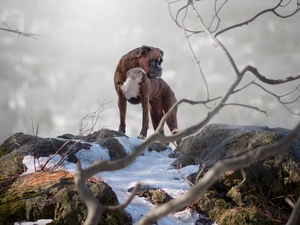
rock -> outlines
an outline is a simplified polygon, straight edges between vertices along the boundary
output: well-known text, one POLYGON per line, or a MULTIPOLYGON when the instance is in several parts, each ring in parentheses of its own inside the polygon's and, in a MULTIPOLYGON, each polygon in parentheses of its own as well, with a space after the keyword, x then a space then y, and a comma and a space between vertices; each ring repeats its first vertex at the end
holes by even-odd
MULTIPOLYGON (((288 217, 291 212, 291 208, 284 201, 284 196, 293 196, 293 199, 298 199, 300 192, 300 137, 292 143, 289 149, 277 156, 262 160, 248 166, 241 170, 227 171, 223 174, 212 188, 204 193, 195 201, 194 206, 202 213, 207 215, 219 224, 281 224, 286 222, 288 217)), ((195 164, 205 165, 208 170, 213 166, 215 162, 244 154, 258 147, 276 142, 286 136, 290 131, 282 128, 276 128, 272 129, 267 127, 253 126, 233 126, 218 124, 212 124, 207 126, 197 135, 184 139, 180 145, 176 148, 175 153, 178 158, 173 164, 174 166, 178 163, 184 166, 195 164)))
POLYGON ((148 146, 148 151, 151 152, 151 151, 155 151, 159 152, 164 151, 168 149, 170 149, 170 147, 168 145, 157 142, 153 142, 155 143, 151 143, 149 147, 148 146))
MULTIPOLYGON (((34 173, 20 177, 14 182, 1 191, 0 208, 0 224, 12 224, 16 221, 35 221, 39 219, 53 219, 52 225, 82 224, 87 214, 86 208, 75 189, 73 175, 64 171, 50 171, 52 172, 34 173)), ((115 194, 112 190, 105 182, 89 180, 87 184, 94 195, 103 205, 115 205, 119 203, 115 194)), ((100 224, 117 224, 121 225, 126 224, 132 224, 131 218, 125 213, 121 211, 116 213, 103 215, 100 224)))
POLYGON ((106 128, 103 128, 93 133, 89 134, 86 136, 82 136, 78 135, 78 136, 70 134, 65 134, 58 136, 58 138, 71 139, 83 140, 87 142, 95 142, 99 140, 99 139, 115 137, 121 137, 123 136, 128 138, 128 136, 123 133, 123 132, 111 130, 106 128))
MULTIPOLYGON (((33 136, 34 135, 29 135, 19 132, 20 133, 16 133, 4 141, 0 147, 1 151, 0 150, 1 154, 0 156, 11 153, 14 149, 19 149, 22 145, 33 143, 42 140, 42 138, 33 136)), ((32 151, 31 152, 32 154, 32 151)))
POLYGON ((102 146, 106 147, 108 149, 111 160, 117 160, 122 158, 126 156, 127 154, 127 153, 124 147, 120 143, 117 139, 113 138, 105 138, 104 140, 103 138, 99 144, 102 146))
MULTIPOLYGON (((57 152, 62 155, 68 154, 68 161, 73 154, 76 162, 77 159, 74 153, 81 149, 89 149, 91 144, 85 142, 81 143, 70 139, 63 140, 64 135, 57 139, 42 138, 20 133, 16 133, 6 140, 0 147, 0 185, 0 224, 13 224, 13 222, 27 220, 33 221, 45 218, 49 218, 55 220, 50 224, 81 224, 86 216, 87 212, 84 204, 80 199, 75 188, 73 175, 63 171, 55 171, 31 174, 19 177, 26 169, 22 161, 24 155, 34 155, 38 158, 48 156, 57 152)), ((118 204, 117 197, 110 187, 104 182, 90 179, 88 182, 89 187, 99 201, 105 205, 114 205, 118 204)), ((119 212, 111 214, 104 214, 100 224, 132 224, 131 218, 125 212, 119 212)), ((115 138, 102 139, 106 143, 102 144, 109 149, 110 154, 113 159, 118 159, 127 154, 124 148, 115 138)))
MULTIPOLYGON (((143 197, 148 201, 155 205, 160 205, 172 199, 172 197, 167 193, 164 190, 156 188, 146 185, 142 185, 140 189, 137 194, 137 196, 142 197, 143 197)), ((128 189, 128 192, 132 192, 133 188, 129 188, 131 189, 128 189)))
POLYGON ((93 133, 94 134, 87 135, 86 141, 90 142, 94 142, 98 140, 100 138, 106 138, 119 137, 123 137, 123 136, 128 138, 128 136, 123 133, 123 132, 111 130, 106 128, 102 128, 102 129, 98 131, 93 133))
MULTIPOLYGON (((39 157, 46 157, 52 154, 59 153, 57 154, 63 155, 67 153, 70 158, 75 157, 74 153, 81 149, 89 149, 91 145, 86 143, 82 143, 70 140, 64 140, 53 138, 43 138, 25 134, 21 133, 16 133, 3 142, 3 143, 0 147, 2 153, 7 154, 11 153, 14 150, 16 150, 16 153, 23 156, 30 155, 34 155, 38 158, 39 157)), ((73 161, 78 161, 74 159, 73 161)))
POLYGON ((26 168, 22 161, 23 157, 14 152, 12 153, 4 156, 0 158, 0 195, 3 190, 8 186, 14 182, 19 176, 21 174, 25 171, 26 168))

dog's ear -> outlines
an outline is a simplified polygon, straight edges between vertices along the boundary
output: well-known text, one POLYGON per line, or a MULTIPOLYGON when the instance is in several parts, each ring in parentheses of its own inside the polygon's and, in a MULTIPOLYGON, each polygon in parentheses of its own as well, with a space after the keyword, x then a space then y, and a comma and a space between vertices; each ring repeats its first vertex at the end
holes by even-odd
POLYGON ((139 48, 136 52, 136 57, 145 56, 152 50, 152 48, 148 46, 144 45, 143 46, 139 48))
POLYGON ((158 48, 156 49, 160 51, 162 58, 164 54, 164 53, 161 49, 158 48))

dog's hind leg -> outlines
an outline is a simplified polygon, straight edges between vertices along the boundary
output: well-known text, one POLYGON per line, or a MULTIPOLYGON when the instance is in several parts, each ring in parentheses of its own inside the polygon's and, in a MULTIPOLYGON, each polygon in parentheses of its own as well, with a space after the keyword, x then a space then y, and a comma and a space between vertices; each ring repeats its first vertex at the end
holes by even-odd
MULTIPOLYGON (((160 121, 164 114, 163 115, 163 110, 162 106, 160 102, 156 100, 151 100, 150 103, 150 111, 151 119, 154 131, 155 131, 158 126, 160 121)), ((163 133, 164 133, 163 129, 162 132, 163 133)))

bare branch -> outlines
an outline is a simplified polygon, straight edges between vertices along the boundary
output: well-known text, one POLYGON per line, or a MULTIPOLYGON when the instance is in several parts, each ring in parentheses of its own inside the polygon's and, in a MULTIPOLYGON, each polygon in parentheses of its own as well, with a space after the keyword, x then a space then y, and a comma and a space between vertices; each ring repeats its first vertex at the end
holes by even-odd
POLYGON ((260 16, 267 13, 271 12, 277 16, 281 18, 286 18, 295 15, 300 10, 298 5, 293 13, 289 15, 285 16, 281 15, 276 12, 276 9, 281 6, 282 7, 281 5, 283 1, 284 0, 280 0, 278 4, 271 8, 264 10, 260 12, 250 19, 245 21, 228 27, 221 30, 215 34, 216 37, 225 32, 233 29, 239 27, 246 25, 247 25, 251 22, 252 22, 260 16))
POLYGON ((289 0, 286 4, 280 4, 280 7, 284 7, 288 6, 291 2, 293 0, 289 0))
POLYGON ((208 28, 212 34, 213 33, 216 32, 218 30, 220 23, 221 20, 218 14, 228 1, 229 0, 225 0, 217 10, 217 4, 218 0, 215 0, 214 8, 215 12, 215 14, 211 21, 211 22, 208 27, 208 28), (213 23, 215 20, 216 19, 217 19, 217 23, 216 27, 212 30, 211 31, 211 27, 213 23))
POLYGON ((132 200, 138 192, 140 190, 141 184, 139 183, 137 183, 135 187, 132 191, 128 199, 122 204, 114 206, 106 206, 106 211, 109 212, 115 212, 123 210, 132 200))
POLYGON ((279 103, 283 105, 283 107, 284 107, 291 113, 295 115, 300 115, 300 112, 298 113, 293 112, 291 109, 286 106, 286 105, 291 104, 297 102, 297 101, 300 97, 300 95, 293 100, 292 101, 288 101, 286 102, 281 99, 289 95, 297 90, 299 91, 299 89, 298 89, 300 85, 300 84, 293 90, 292 91, 282 95, 278 95, 268 90, 261 85, 255 82, 253 82, 251 83, 257 86, 269 94, 273 96, 277 99, 279 103))
POLYGON ((300 203, 300 197, 298 197, 298 199, 296 203, 295 205, 294 203, 293 210, 287 223, 285 224, 288 225, 296 225, 297 221, 298 217, 299 219, 300 203))
POLYGON ((205 31, 193 31, 189 29, 185 28, 181 25, 179 24, 178 19, 180 11, 182 11, 184 9, 188 8, 189 5, 191 0, 187 0, 187 4, 182 7, 177 11, 175 19, 171 11, 171 5, 175 3, 182 1, 180 0, 178 1, 176 1, 168 2, 168 6, 169 14, 174 22, 175 22, 176 25, 182 29, 183 29, 188 32, 193 33, 201 33, 205 31))
POLYGON ((267 112, 263 110, 258 108, 259 107, 247 105, 238 103, 226 103, 222 105, 225 106, 239 106, 252 109, 259 111, 257 112, 260 112, 264 113, 267 117, 267 112))
POLYGON ((17 34, 18 34, 18 39, 21 36, 23 36, 27 38, 32 38, 36 40, 37 40, 36 36, 41 36, 41 34, 33 34, 29 32, 24 32, 20 31, 17 29, 14 30, 9 27, 5 22, 3 22, 4 24, 7 28, 0 28, 0 30, 1 30, 14 33, 17 34))
POLYGON ((251 72, 261 81, 268 84, 275 85, 281 84, 289 82, 296 80, 298 80, 300 77, 300 75, 286 77, 285 79, 279 79, 273 80, 275 79, 269 79, 259 73, 258 69, 250 65, 248 65, 243 69, 250 72, 251 72))
POLYGON ((200 24, 203 29, 208 35, 209 36, 210 36, 214 43, 215 47, 217 47, 219 43, 219 42, 216 38, 209 30, 205 25, 202 19, 202 18, 195 7, 194 4, 191 4, 191 5, 196 16, 200 24))
POLYGON ((200 64, 200 62, 197 57, 192 47, 184 25, 184 21, 182 21, 183 27, 182 25, 184 33, 189 47, 196 64, 198 70, 204 82, 206 95, 206 99, 209 99, 209 89, 208 84, 201 67, 200 64))
POLYGON ((93 225, 98 224, 104 211, 105 211, 105 207, 101 204, 99 202, 93 195, 93 194, 87 186, 86 181, 88 177, 86 177, 84 172, 81 167, 80 162, 78 162, 77 165, 77 171, 74 178, 75 178, 75 184, 78 192, 80 196, 86 205, 87 207, 88 212, 87 217, 84 223, 84 225, 93 225))
POLYGON ((295 204, 294 203, 289 197, 285 197, 284 199, 287 204, 292 208, 294 208, 295 204))

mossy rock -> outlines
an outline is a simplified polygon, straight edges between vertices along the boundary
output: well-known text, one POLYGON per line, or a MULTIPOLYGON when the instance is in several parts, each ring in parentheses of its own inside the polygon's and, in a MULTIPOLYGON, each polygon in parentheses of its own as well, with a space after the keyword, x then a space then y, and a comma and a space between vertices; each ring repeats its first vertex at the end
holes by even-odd
POLYGON ((10 148, 12 145, 12 143, 6 142, 4 142, 0 147, 0 158, 5 155, 9 153, 10 148))
POLYGON ((232 126, 221 124, 210 124, 203 129, 199 134, 186 138, 179 144, 175 150, 178 158, 173 164, 174 166, 178 163, 183 166, 198 164, 204 161, 208 168, 221 159, 231 158, 235 156, 241 155, 258 147, 276 142, 285 136, 276 129, 271 129, 267 127, 249 126, 232 126))
POLYGON ((231 202, 229 198, 226 200, 220 197, 218 192, 211 190, 205 192, 200 196, 198 198, 192 205, 198 212, 208 215, 211 220, 215 221, 219 225, 229 225, 227 224, 236 225, 256 225, 265 224, 270 225, 281 224, 284 222, 277 218, 273 218, 271 212, 268 214, 264 213, 260 208, 252 207, 235 207, 235 203, 231 202))
MULTIPOLYGON (((75 188, 73 175, 64 171, 50 171, 52 172, 36 173, 23 176, 18 179, 1 193, 0 206, 0 224, 12 224, 17 221, 35 221, 39 219, 53 219, 52 224, 59 225, 78 224, 82 224, 87 214, 86 206, 80 198, 75 188)), ((119 203, 115 194, 112 190, 105 182, 90 180, 88 183, 89 189, 93 192, 95 197, 103 204, 108 205, 115 205, 119 203)), ((121 211, 116 213, 104 215, 103 214, 101 224, 132 224, 131 218, 126 213, 121 211)))
POLYGON ((154 190, 142 191, 138 192, 136 196, 143 197, 148 201, 152 203, 154 205, 160 205, 167 202, 172 199, 169 195, 169 194, 164 191, 165 190, 157 189, 152 189, 154 190))
MULTIPOLYGON (((216 183, 196 201, 197 209, 222 225, 219 215, 223 215, 224 224, 266 224, 259 221, 265 221, 270 224, 281 224, 285 223, 292 210, 284 201, 284 196, 293 196, 294 199, 298 199, 300 192, 300 138, 294 140, 290 147, 285 151, 278 155, 247 165, 242 169, 231 171, 224 171, 216 183), (239 217, 240 214, 244 220, 236 219, 237 223, 232 221, 239 217)), ((273 128, 257 126, 233 126, 221 124, 212 124, 205 127, 199 134, 184 139, 180 145, 175 149, 175 154, 178 158, 173 165, 181 164, 182 166, 198 164, 205 165, 204 173, 214 166, 216 162, 242 155, 259 147, 274 143, 280 140, 289 134, 289 130, 281 128, 273 128)), ((195 181, 197 173, 187 176, 195 181)), ((300 224, 300 218, 297 222, 300 224)))
MULTIPOLYGON (((140 189, 137 193, 136 195, 140 197, 143 197, 148 201, 155 205, 160 205, 167 202, 171 200, 172 198, 168 193, 163 190, 158 188, 152 187, 146 184, 142 184, 144 185, 141 185, 140 189)), ((128 192, 133 192, 131 191, 135 188, 131 187, 133 188, 128 189, 128 192)))
POLYGON ((208 190, 199 196, 195 202, 191 205, 196 209, 196 211, 207 215, 213 220, 227 210, 232 207, 232 204, 221 198, 217 192, 213 190, 208 190))
POLYGON ((25 168, 24 169, 24 164, 22 163, 23 157, 16 154, 12 154, 14 155, 7 155, 3 156, 0 160, 0 180, 1 180, 10 176, 14 176, 14 175, 23 173, 25 168))

